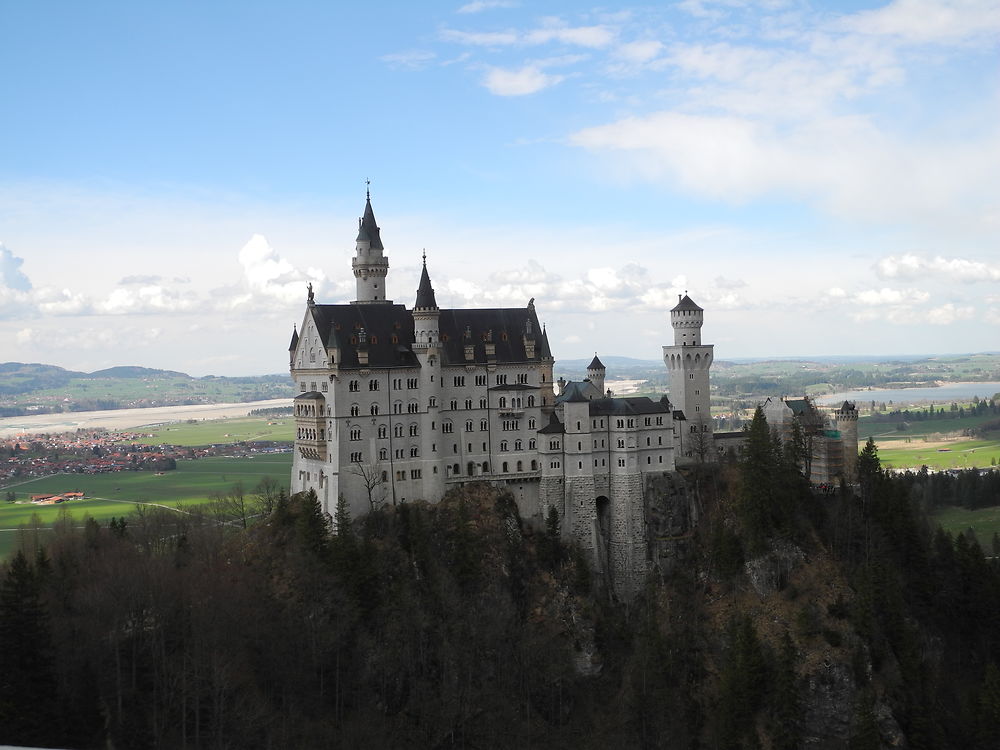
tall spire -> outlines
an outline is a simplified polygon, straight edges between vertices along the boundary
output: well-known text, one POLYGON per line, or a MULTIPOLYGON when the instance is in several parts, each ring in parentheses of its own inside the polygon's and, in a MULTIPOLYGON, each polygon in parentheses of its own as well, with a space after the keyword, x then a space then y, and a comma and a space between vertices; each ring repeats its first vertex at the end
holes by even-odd
POLYGON ((430 281, 426 261, 426 250, 423 253, 423 266, 420 280, 417 292, 415 308, 430 309, 437 309, 437 305, 433 288, 430 281))
POLYGON ((370 195, 370 191, 366 190, 366 204, 363 216, 360 221, 359 230, 357 241, 368 241, 370 249, 377 250, 384 250, 380 237, 379 228, 376 222, 371 204, 370 195))

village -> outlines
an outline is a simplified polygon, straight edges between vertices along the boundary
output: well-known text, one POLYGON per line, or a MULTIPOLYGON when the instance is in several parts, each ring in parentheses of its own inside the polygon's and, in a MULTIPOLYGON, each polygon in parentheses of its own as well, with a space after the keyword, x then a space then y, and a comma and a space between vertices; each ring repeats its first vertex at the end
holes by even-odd
MULTIPOLYGON (((287 446, 273 441, 241 442, 194 447, 165 444, 161 445, 145 445, 138 441, 151 436, 139 431, 112 431, 96 429, 56 434, 25 434, 12 438, 0 439, 0 484, 9 485, 12 480, 24 480, 59 474, 80 474, 89 475, 144 470, 162 472, 175 469, 177 459, 195 459, 217 456, 243 457, 276 450, 287 450, 287 446)), ((73 493, 62 493, 63 498, 70 499, 73 493)))

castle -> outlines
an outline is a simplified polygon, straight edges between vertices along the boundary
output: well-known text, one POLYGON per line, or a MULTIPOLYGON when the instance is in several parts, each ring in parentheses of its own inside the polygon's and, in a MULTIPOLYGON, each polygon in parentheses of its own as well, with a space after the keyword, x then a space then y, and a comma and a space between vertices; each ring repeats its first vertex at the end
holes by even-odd
POLYGON ((289 365, 298 393, 294 401, 296 432, 291 491, 315 490, 324 511, 331 515, 341 494, 355 516, 388 503, 440 499, 449 488, 477 480, 505 486, 515 498, 522 517, 540 527, 555 507, 563 537, 583 547, 595 568, 625 598, 645 579, 649 563, 645 498, 649 484, 687 463, 715 460, 719 452, 713 441, 709 381, 714 347, 702 343, 703 310, 685 294, 670 312, 675 342, 662 350, 670 376, 670 398, 616 397, 605 389, 606 368, 595 355, 583 381, 553 383, 553 355, 531 299, 524 308, 442 309, 438 307, 425 256, 413 308, 392 302, 387 291, 388 261, 368 194, 351 261, 358 291, 350 304, 317 305, 310 285, 305 314, 289 345, 289 365))

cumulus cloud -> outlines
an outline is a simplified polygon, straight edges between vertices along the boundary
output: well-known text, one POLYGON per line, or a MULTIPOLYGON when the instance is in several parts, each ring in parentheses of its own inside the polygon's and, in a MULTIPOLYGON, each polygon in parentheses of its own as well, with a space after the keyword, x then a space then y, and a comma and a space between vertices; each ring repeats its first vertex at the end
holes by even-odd
POLYGON ((239 261, 243 269, 244 281, 251 296, 261 297, 266 301, 276 301, 286 305, 300 303, 306 298, 306 287, 310 280, 307 275, 298 270, 285 258, 279 255, 263 235, 255 234, 239 252, 239 261))
POLYGON ((561 75, 545 73, 539 66, 530 64, 518 69, 510 70, 495 67, 488 70, 483 82, 487 89, 492 93, 499 96, 520 96, 532 94, 560 83, 566 77, 561 75))
POLYGON ((0 242, 0 288, 19 291, 26 291, 31 289, 31 284, 27 276, 20 270, 23 263, 23 259, 14 255, 4 244, 0 242))
POLYGON ((970 283, 984 281, 995 282, 1000 280, 1000 266, 987 264, 983 262, 961 258, 947 258, 940 256, 926 257, 908 253, 897 256, 893 255, 880 259, 875 265, 875 269, 880 278, 889 279, 914 279, 922 277, 933 277, 970 283))
POLYGON ((947 325, 960 320, 965 320, 974 318, 975 314, 975 308, 971 306, 956 306, 950 302, 946 304, 932 309, 927 312, 926 322, 933 325, 947 325))
POLYGON ((622 44, 617 47, 614 51, 614 56, 630 63, 640 64, 649 62, 658 56, 664 48, 663 43, 657 40, 641 40, 622 44))
POLYGON ((741 279, 729 279, 721 275, 714 278, 714 284, 721 289, 736 289, 746 287, 747 283, 741 279))
POLYGON ((130 314, 145 314, 171 312, 188 312, 200 307, 199 300, 193 295, 183 294, 158 284, 148 284, 135 289, 131 289, 119 287, 111 292, 106 299, 96 306, 99 312, 113 315, 130 314))

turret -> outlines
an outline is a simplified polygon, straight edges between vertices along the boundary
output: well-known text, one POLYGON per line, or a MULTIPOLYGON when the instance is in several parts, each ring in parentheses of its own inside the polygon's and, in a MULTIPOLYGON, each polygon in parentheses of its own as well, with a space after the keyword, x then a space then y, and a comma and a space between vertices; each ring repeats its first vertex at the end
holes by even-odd
POLYGON ((357 304, 390 302, 386 297, 386 280, 388 269, 388 260, 383 253, 384 249, 380 237, 380 230, 376 222, 370 200, 370 191, 366 195, 366 203, 364 214, 359 220, 359 230, 356 242, 356 256, 351 262, 357 285, 357 304))
POLYGON ((595 352, 595 356, 587 368, 587 377, 600 393, 604 393, 606 369, 595 352))
POLYGON ((697 346, 701 344, 701 329, 703 325, 703 309, 695 303, 686 295, 679 295, 679 302, 671 311, 671 323, 674 330, 674 346, 697 346))
POLYGON ((423 266, 413 311, 415 334, 415 346, 425 347, 435 345, 439 339, 439 323, 440 311, 436 302, 435 294, 429 278, 426 260, 426 251, 423 255, 423 266))
POLYGON ((843 404, 836 412, 835 416, 837 429, 840 431, 844 457, 843 470, 844 479, 848 482, 856 482, 856 469, 858 453, 858 414, 855 404, 845 400, 843 404))

